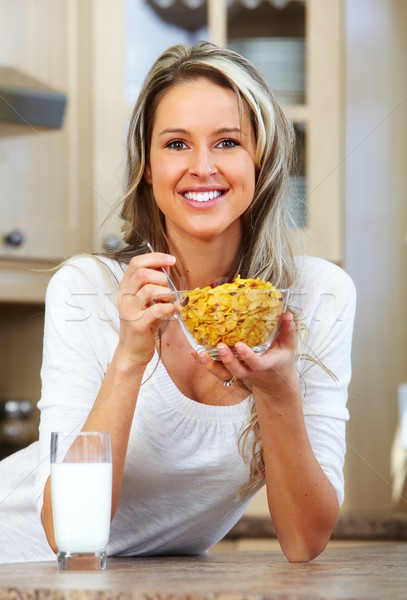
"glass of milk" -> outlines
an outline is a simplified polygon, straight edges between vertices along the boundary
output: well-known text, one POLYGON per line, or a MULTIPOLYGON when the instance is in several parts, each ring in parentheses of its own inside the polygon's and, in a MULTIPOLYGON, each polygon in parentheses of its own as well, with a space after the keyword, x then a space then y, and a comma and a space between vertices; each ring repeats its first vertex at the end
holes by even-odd
POLYGON ((52 432, 51 437, 51 487, 53 518, 55 538, 58 549, 58 566, 60 570, 90 570, 106 568, 106 548, 109 536, 111 511, 112 477, 112 461, 110 437, 109 432, 92 432, 70 433, 52 432))

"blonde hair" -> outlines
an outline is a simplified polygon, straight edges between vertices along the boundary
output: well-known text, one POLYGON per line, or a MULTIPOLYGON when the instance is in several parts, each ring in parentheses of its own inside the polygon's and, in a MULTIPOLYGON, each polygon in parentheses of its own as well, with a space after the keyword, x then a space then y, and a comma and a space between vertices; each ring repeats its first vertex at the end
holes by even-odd
MULTIPOLYGON (((235 91, 241 110, 245 104, 248 108, 256 142, 256 182, 253 200, 242 217, 242 239, 239 253, 229 276, 256 277, 272 281, 276 286, 286 288, 293 285, 295 274, 292 239, 293 230, 287 205, 286 191, 293 150, 294 134, 292 125, 286 117, 275 96, 257 70, 242 56, 230 50, 218 47, 208 42, 199 42, 191 47, 176 45, 163 52, 156 61, 147 76, 134 108, 129 127, 127 150, 127 183, 121 213, 124 224, 123 228, 125 247, 111 256, 122 262, 128 262, 132 256, 146 252, 145 240, 149 241, 157 251, 169 252, 164 216, 155 201, 152 190, 144 175, 148 162, 150 141, 156 107, 168 89, 182 82, 204 77, 221 86, 235 91)), ((250 468, 250 480, 240 491, 243 496, 257 488, 264 479, 264 466, 261 440, 254 402, 250 422, 240 438, 241 453, 245 456, 246 440, 253 439, 251 457, 248 461, 250 468)), ((173 277, 179 281, 182 276, 182 257, 177 256, 177 270, 173 277)))

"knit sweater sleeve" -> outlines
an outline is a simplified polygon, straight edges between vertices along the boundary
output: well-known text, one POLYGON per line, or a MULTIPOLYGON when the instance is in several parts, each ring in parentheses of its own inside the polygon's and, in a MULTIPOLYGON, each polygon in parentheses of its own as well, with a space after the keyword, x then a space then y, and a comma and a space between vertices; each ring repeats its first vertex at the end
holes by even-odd
POLYGON ((345 424, 349 417, 349 412, 347 407, 348 387, 351 376, 351 348, 356 299, 356 292, 351 278, 339 267, 322 259, 308 258, 303 260, 299 268, 300 284, 290 300, 297 314, 302 330, 300 350, 301 356, 298 365, 303 402, 303 407, 309 438, 317 460, 335 488, 341 506, 344 496, 343 467, 346 449, 345 432, 345 424))
POLYGON ((73 260, 59 269, 52 278, 47 288, 44 332, 43 359, 41 372, 42 386, 41 398, 38 406, 41 412, 39 433, 40 461, 35 480, 35 497, 38 510, 41 510, 43 489, 50 470, 50 436, 52 431, 80 431, 90 411, 98 392, 111 357, 112 337, 116 336, 117 317, 112 298, 112 290, 114 286, 114 277, 109 285, 109 269, 95 258, 87 258, 82 257, 73 260))

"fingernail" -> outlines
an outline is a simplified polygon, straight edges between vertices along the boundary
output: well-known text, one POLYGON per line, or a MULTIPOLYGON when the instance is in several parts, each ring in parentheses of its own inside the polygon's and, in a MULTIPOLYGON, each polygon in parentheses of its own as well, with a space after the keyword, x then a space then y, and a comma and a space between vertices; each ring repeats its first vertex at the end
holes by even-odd
POLYGON ((165 262, 170 265, 174 264, 176 262, 176 258, 175 257, 171 255, 167 255, 165 258, 165 262))
POLYGON ((197 353, 200 360, 204 361, 206 358, 206 352, 203 350, 201 350, 197 353))
POLYGON ((219 344, 217 347, 218 351, 220 355, 226 355, 227 353, 227 347, 223 345, 219 344))

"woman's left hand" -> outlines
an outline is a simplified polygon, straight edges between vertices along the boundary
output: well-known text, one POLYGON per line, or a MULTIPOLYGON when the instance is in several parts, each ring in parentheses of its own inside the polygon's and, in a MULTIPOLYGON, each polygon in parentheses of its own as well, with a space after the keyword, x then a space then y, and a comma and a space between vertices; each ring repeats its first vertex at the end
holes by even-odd
POLYGON ((223 381, 229 380, 233 376, 239 379, 243 379, 250 384, 258 391, 269 393, 273 389, 273 397, 280 391, 287 390, 287 385, 295 392, 298 388, 298 378, 295 371, 296 345, 296 335, 294 319, 292 313, 286 312, 283 316, 278 335, 270 349, 264 355, 257 355, 250 347, 243 343, 237 343, 235 349, 238 354, 238 359, 226 344, 219 344, 217 347, 222 361, 214 361, 206 351, 200 351, 199 358, 211 373, 223 381))

